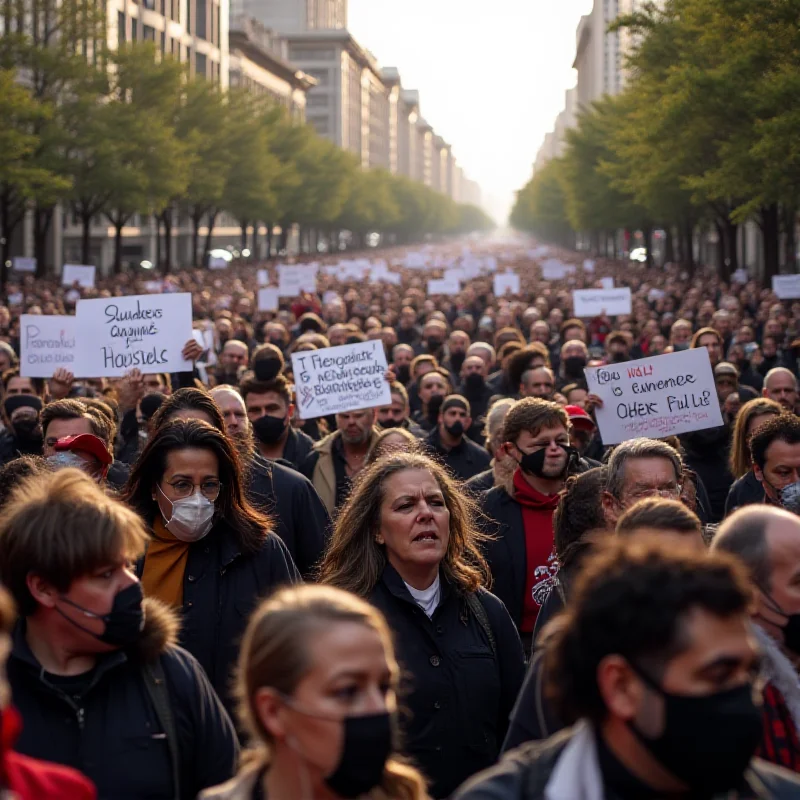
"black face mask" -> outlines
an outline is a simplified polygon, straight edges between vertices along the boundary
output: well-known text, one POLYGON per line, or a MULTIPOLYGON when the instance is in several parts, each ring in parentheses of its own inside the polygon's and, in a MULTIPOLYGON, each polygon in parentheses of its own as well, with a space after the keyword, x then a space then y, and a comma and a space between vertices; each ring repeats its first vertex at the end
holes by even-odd
POLYGON ((689 343, 680 343, 682 344, 677 344, 673 345, 673 351, 676 352, 684 351, 689 349, 689 343))
POLYGON ((450 425, 444 427, 448 434, 454 438, 458 438, 462 436, 464 432, 464 428, 463 424, 460 420, 450 425))
POLYGON ((611 355, 611 363, 623 363, 629 361, 630 359, 629 355, 623 352, 617 352, 611 355))
POLYGON ((786 625, 782 627, 785 648, 795 654, 800 655, 800 613, 790 614, 786 613, 771 596, 769 593, 761 589, 763 595, 768 600, 772 610, 787 619, 786 625))
POLYGON ((142 606, 143 592, 141 583, 136 582, 120 592, 115 596, 111 611, 105 615, 99 615, 75 603, 64 596, 60 597, 62 601, 75 608, 88 617, 102 620, 106 624, 103 633, 98 635, 79 624, 65 614, 56 606, 57 610, 69 621, 81 630, 94 636, 99 640, 113 646, 122 648, 130 646, 137 642, 145 623, 145 614, 142 606))
POLYGON ((267 341, 282 350, 283 350, 284 346, 284 341, 282 337, 272 337, 267 341))
POLYGON ((649 677, 634 667, 644 682, 662 696, 664 703, 664 730, 657 738, 649 738, 632 723, 628 726, 647 750, 670 772, 698 794, 716 795, 738 787, 762 737, 762 710, 754 702, 752 685, 748 683, 732 689, 708 695, 692 696, 667 693, 649 677))
POLYGON ((426 346, 429 353, 436 353, 442 348, 443 344, 443 340, 436 338, 429 338, 426 342, 426 346))
POLYGON ((563 360, 565 375, 570 378, 575 379, 583 377, 583 371, 586 366, 587 362, 585 358, 581 356, 570 356, 563 360))
POLYGON ((460 372, 466 357, 466 353, 451 353, 450 358, 450 362, 452 366, 452 370, 455 375, 460 372))
POLYGON ((440 410, 445 398, 443 395, 434 395, 429 401, 427 415, 430 422, 437 423, 440 410))
POLYGON ((394 369, 397 379, 400 383, 404 385, 408 383, 410 379, 410 365, 401 365, 403 366, 395 367, 394 369))
POLYGON ((31 454, 41 453, 43 448, 43 434, 39 419, 38 418, 27 418, 19 419, 12 423, 17 446, 21 451, 31 454))
POLYGON ((286 430, 288 423, 286 419, 265 415, 252 422, 253 431, 257 439, 265 445, 272 445, 277 443, 286 430))
POLYGON ((527 473, 539 478, 552 479, 560 478, 567 474, 574 458, 578 458, 578 451, 567 445, 559 445, 567 454, 568 458, 564 469, 560 475, 554 476, 545 476, 543 473, 547 447, 543 447, 533 453, 524 453, 519 463, 522 470, 527 473))
POLYGON ((398 421, 392 418, 388 418, 380 423, 379 424, 382 429, 397 428, 402 426, 403 420, 398 421))
POLYGON ((471 393, 476 393, 481 391, 485 385, 485 380, 483 376, 478 373, 472 373, 466 376, 464 383, 465 388, 471 393))

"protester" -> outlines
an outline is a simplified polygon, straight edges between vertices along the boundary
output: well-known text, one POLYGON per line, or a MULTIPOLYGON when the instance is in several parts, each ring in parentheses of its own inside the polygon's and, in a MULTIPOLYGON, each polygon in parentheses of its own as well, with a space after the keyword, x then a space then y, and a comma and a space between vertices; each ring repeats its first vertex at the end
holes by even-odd
POLYGON ((469 401, 473 416, 477 420, 483 418, 487 411, 494 393, 486 382, 489 367, 487 361, 475 352, 474 354, 467 356, 462 365, 460 375, 462 383, 457 391, 469 401))
POLYGON ((203 789, 226 779, 234 771, 238 749, 234 728, 195 658, 175 645, 178 624, 172 613, 152 598, 142 600, 142 586, 128 564, 143 553, 148 537, 137 514, 103 493, 92 480, 77 470, 66 470, 36 477, 24 482, 0 514, 0 579, 12 594, 22 617, 15 627, 7 672, 15 703, 25 723, 16 747, 22 753, 76 768, 93 780, 100 798, 137 799, 150 796, 191 800, 203 789))
POLYGON ((418 438, 422 438, 426 435, 424 430, 410 419, 410 407, 408 394, 402 383, 395 381, 390 384, 391 405, 379 407, 377 415, 377 424, 379 428, 386 429, 402 428, 418 438))
POLYGON ((424 432, 428 433, 435 429, 438 424, 439 414, 441 410, 441 405, 449 392, 450 384, 448 380, 441 372, 435 370, 425 373, 419 380, 419 387, 418 396, 420 407, 418 411, 413 414, 412 418, 424 432))
POLYGON ((466 435, 473 422, 469 402, 461 395, 450 395, 443 401, 439 415, 438 425, 423 441, 430 454, 444 464, 455 478, 464 482, 476 476, 489 467, 490 459, 485 450, 470 440, 466 435))
POLYGON ((783 367, 775 367, 767 372, 764 379, 763 396, 780 404, 784 410, 790 413, 796 413, 798 398, 798 389, 797 378, 790 370, 783 367))
POLYGON ((755 431, 768 420, 782 413, 782 407, 774 401, 766 398, 757 398, 746 403, 741 409, 734 425, 730 455, 730 470, 736 479, 729 492, 725 508, 726 518, 738 508, 745 505, 763 502, 764 495, 762 486, 756 478, 753 469, 750 447, 750 441, 755 431))
POLYGON ((761 712, 753 698, 758 659, 747 616, 751 593, 742 567, 732 557, 719 553, 708 555, 658 542, 637 540, 610 547, 586 566, 548 650, 546 674, 550 693, 562 718, 574 726, 542 743, 530 743, 508 755, 499 765, 472 779, 454 795, 454 800, 522 800, 526 798, 647 797, 734 797, 791 798, 800 792, 800 783, 788 772, 753 758, 761 733, 761 712))
POLYGON ((365 460, 365 468, 386 455, 395 452, 422 452, 422 443, 405 428, 387 428, 379 433, 373 440, 365 460))
POLYGON ((328 511, 332 515, 346 500, 353 480, 363 469, 367 453, 378 431, 375 426, 376 412, 373 408, 336 414, 337 430, 316 444, 301 466, 301 471, 312 482, 328 511))
POLYGON ((551 588, 557 568, 553 547, 552 517, 565 481, 570 472, 582 470, 575 453, 569 445, 570 424, 566 412, 559 405, 540 399, 526 398, 515 404, 506 415, 502 434, 507 454, 516 462, 516 467, 503 484, 494 487, 481 498, 481 508, 487 519, 488 533, 494 535, 484 545, 495 589, 521 633, 526 652, 530 650, 534 627, 539 610, 551 588))
POLYGON ((666 542, 673 542, 676 547, 692 547, 700 551, 705 549, 702 526, 699 518, 680 501, 661 497, 651 497, 639 501, 627 510, 619 519, 616 526, 617 535, 627 537, 637 537, 650 536, 666 542))
POLYGON ((712 550, 730 553, 740 559, 749 571, 757 598, 753 612, 754 632, 762 655, 762 675, 766 681, 763 691, 763 733, 758 755, 766 760, 800 773, 800 676, 796 665, 800 647, 795 619, 800 619, 800 591, 797 586, 800 575, 800 519, 786 511, 766 506, 759 506, 740 510, 727 519, 720 527, 712 543, 712 550))
POLYGON ((465 485, 468 491, 477 497, 505 480, 508 476, 509 472, 516 468, 513 460, 506 451, 502 437, 503 426, 506 415, 515 402, 512 398, 503 398, 494 402, 490 408, 487 415, 484 429, 485 449, 492 460, 488 469, 468 480, 465 485))
POLYGON ((784 507, 796 514, 800 514, 800 418, 793 414, 783 414, 768 420, 757 429, 750 440, 754 475, 761 485, 765 502, 784 507))
POLYGON ((392 636, 383 616, 369 604, 351 594, 330 587, 308 586, 279 591, 259 607, 250 621, 242 643, 237 680, 241 723, 257 746, 234 780, 200 795, 200 800, 250 800, 254 798, 298 798, 326 797, 347 800, 426 800, 423 776, 393 756, 394 732, 399 717, 397 692, 401 674, 393 651, 392 636))
POLYGON ((7 393, 3 401, 2 418, 5 428, 0 434, 0 463, 6 463, 17 457, 27 455, 41 455, 43 451, 43 439, 40 416, 43 405, 42 398, 32 394, 13 394, 7 393))
POLYGON ((413 454, 391 454, 374 463, 355 485, 353 493, 337 518, 331 543, 321 568, 321 581, 368 599, 386 615, 397 646, 400 665, 411 681, 403 702, 412 714, 403 727, 407 752, 432 782, 431 793, 434 798, 447 798, 466 777, 495 761, 506 730, 508 717, 523 678, 524 662, 518 635, 502 603, 482 587, 489 576, 478 546, 480 536, 475 526, 476 508, 441 467, 429 458, 413 454))
POLYGON ((235 662, 238 643, 250 611, 264 594, 282 584, 299 580, 298 572, 283 542, 272 531, 273 521, 246 499, 240 457, 225 435, 211 425, 197 419, 175 419, 159 427, 134 466, 124 496, 127 503, 138 513, 151 532, 145 557, 136 565, 146 594, 181 612, 181 644, 199 660, 220 698, 229 703, 230 668, 235 662))

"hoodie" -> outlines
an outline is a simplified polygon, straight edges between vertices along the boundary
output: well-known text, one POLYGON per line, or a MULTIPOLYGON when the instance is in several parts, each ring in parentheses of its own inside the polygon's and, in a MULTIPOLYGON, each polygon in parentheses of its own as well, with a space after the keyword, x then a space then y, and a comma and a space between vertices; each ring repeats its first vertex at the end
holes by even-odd
POLYGON ((540 609, 550 591, 557 572, 557 565, 554 554, 554 539, 552 521, 554 511, 558 504, 559 494, 545 495, 537 491, 527 482, 521 469, 516 469, 513 478, 514 499, 521 506, 524 531, 526 556, 526 578, 523 605, 523 614, 520 629, 523 633, 532 633, 540 609))

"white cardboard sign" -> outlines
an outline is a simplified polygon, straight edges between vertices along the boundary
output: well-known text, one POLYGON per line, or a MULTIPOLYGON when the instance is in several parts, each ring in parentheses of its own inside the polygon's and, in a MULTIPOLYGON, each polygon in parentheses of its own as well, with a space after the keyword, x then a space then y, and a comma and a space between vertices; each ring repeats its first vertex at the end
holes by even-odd
POLYGON ((609 290, 614 289, 614 281, 613 277, 602 277, 599 281, 601 287, 605 290, 609 290))
POLYGON ((563 280, 568 275, 569 271, 568 266, 559 260, 551 258, 542 263, 542 276, 544 280, 563 280))
POLYGON ((183 360, 181 353, 187 341, 193 337, 192 314, 192 296, 189 292, 154 295, 139 295, 78 301, 77 309, 77 340, 80 354, 79 367, 81 377, 120 377, 133 368, 139 368, 144 373, 192 371, 192 362, 183 360))
POLYGON ((585 374, 590 392, 598 395, 604 402, 603 408, 596 409, 596 418, 604 445, 612 445, 637 437, 660 438, 719 426, 723 424, 708 352, 704 347, 624 363, 586 369, 585 374))
POLYGON ((209 257, 208 266, 210 270, 222 270, 227 269, 229 264, 228 260, 222 257, 209 257))
POLYGON ((259 286, 268 286, 270 282, 269 275, 269 271, 266 269, 259 269, 257 272, 257 281, 259 286))
POLYGON ((299 298, 302 292, 316 292, 317 267, 312 265, 283 265, 278 268, 279 274, 279 297, 299 298))
POLYGON ((259 289, 258 294, 258 311, 277 311, 279 307, 279 289, 275 287, 268 287, 259 289))
POLYGON ((144 286, 145 290, 149 293, 161 293, 163 289, 162 281, 158 280, 153 280, 151 281, 145 281, 144 286))
POLYGON ((459 294, 461 290, 460 283, 458 280, 442 278, 444 279, 432 279, 427 282, 427 292, 429 296, 434 295, 455 295, 459 294))
POLYGON ((390 387, 385 378, 387 365, 384 348, 380 342, 376 340, 291 354, 299 414, 301 419, 309 419, 331 414, 383 406, 391 403, 390 387))
POLYGON ((772 288, 779 299, 800 299, 800 274, 794 274, 792 275, 776 275, 772 277, 772 288))
MULTIPOLYGON (((14 257, 12 260, 12 266, 15 271, 22 272, 35 273, 37 266, 37 259, 30 257, 14 257)), ((32 377, 39 377, 37 376, 29 376, 32 377)))
POLYGON ((494 293, 496 297, 503 297, 508 291, 513 295, 520 295, 521 288, 520 277, 517 273, 511 272, 505 273, 495 273, 494 278, 494 293))
POLYGON ((578 290, 573 291, 574 316, 580 318, 591 318, 603 314, 611 316, 630 314, 632 309, 631 290, 627 287, 622 288, 578 290))
POLYGON ((72 286, 77 282, 80 287, 85 288, 94 288, 95 284, 96 270, 95 266, 71 264, 64 264, 62 272, 62 286, 72 286))
POLYGON ((594 273, 596 264, 595 260, 591 259, 585 259, 583 263, 583 269, 585 272, 594 273))
POLYGON ((20 319, 20 373, 22 377, 39 378, 50 378, 56 369, 63 368, 75 373, 77 349, 76 344, 76 316, 40 315, 22 315, 20 319))

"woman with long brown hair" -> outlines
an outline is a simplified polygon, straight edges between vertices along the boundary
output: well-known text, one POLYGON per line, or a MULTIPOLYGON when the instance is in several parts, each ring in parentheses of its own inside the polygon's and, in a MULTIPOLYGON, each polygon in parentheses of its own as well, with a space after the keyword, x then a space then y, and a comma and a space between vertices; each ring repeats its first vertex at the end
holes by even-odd
POLYGON ((469 775, 495 762, 507 727, 508 718, 524 675, 524 656, 516 629, 502 602, 483 588, 488 579, 488 568, 479 548, 481 537, 475 526, 479 511, 442 467, 424 455, 393 452, 364 470, 337 520, 330 545, 321 567, 321 581, 366 598, 384 613, 394 633, 400 662, 410 681, 403 699, 411 714, 404 727, 405 748, 432 783, 432 797, 448 797, 469 775))
POLYGON ((423 800, 427 797, 422 776, 412 767, 393 757, 399 672, 388 627, 383 616, 368 603, 348 593, 330 587, 304 586, 282 589, 262 604, 251 619, 242 643, 237 680, 240 720, 255 746, 246 756, 240 773, 234 779, 201 795, 201 800, 265 800, 273 798, 294 798, 306 800, 423 800))
POLYGON ((299 580, 298 572, 282 540, 272 532, 272 519, 249 504, 245 492, 239 455, 223 432, 202 421, 176 419, 158 428, 134 465, 125 492, 126 503, 135 508, 151 531, 151 541, 137 569, 145 592, 178 610, 182 617, 181 644, 198 659, 221 698, 228 704, 231 669, 236 659, 239 640, 256 601, 278 585, 299 580))
POLYGON ((729 459, 731 472, 736 479, 729 492, 725 507, 725 516, 729 515, 738 507, 763 501, 764 493, 761 483, 756 479, 752 469, 752 461, 749 443, 754 432, 769 419, 782 413, 781 405, 772 400, 764 397, 751 400, 741 407, 734 426, 729 459))

